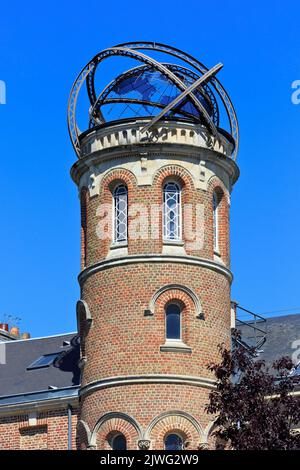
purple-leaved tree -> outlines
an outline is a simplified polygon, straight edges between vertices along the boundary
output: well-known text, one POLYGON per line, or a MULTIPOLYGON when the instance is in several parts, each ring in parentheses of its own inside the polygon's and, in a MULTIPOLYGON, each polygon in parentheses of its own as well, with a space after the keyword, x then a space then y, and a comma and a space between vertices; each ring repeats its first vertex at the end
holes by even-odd
POLYGON ((235 450, 245 450, 300 449, 300 433, 294 430, 300 423, 300 398, 293 394, 299 383, 298 379, 289 374, 294 366, 290 358, 284 357, 274 362, 272 368, 268 369, 263 361, 256 358, 253 350, 248 350, 237 341, 240 337, 238 332, 235 331, 233 341, 234 347, 232 351, 227 350, 223 345, 219 346, 221 357, 221 364, 211 364, 207 367, 214 373, 216 380, 216 387, 210 394, 210 401, 206 409, 208 413, 216 415, 216 427, 213 434, 216 438, 216 442, 222 442, 222 445, 235 450))

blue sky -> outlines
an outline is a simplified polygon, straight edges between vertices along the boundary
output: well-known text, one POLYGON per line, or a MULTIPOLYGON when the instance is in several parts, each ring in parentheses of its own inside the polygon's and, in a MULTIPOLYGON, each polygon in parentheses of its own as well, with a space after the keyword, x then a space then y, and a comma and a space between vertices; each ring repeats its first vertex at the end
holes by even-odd
POLYGON ((97 2, 56 0, 49 2, 2 2, 0 16, 0 79, 7 83, 7 105, 0 105, 1 206, 0 255, 1 263, 0 316, 6 313, 22 318, 20 328, 36 336, 76 330, 75 303, 79 296, 77 277, 79 270, 79 208, 76 188, 69 176, 69 170, 75 158, 68 136, 66 124, 67 99, 73 81, 84 64, 101 49, 122 42, 136 40, 151 40, 170 44, 193 54, 209 67, 221 61, 224 65, 219 77, 232 99, 238 115, 241 134, 241 143, 238 161, 242 174, 232 194, 231 229, 231 247, 232 267, 235 277, 232 296, 244 306, 258 312, 300 307, 298 262, 299 258, 299 139, 300 107, 291 103, 291 83, 300 78, 299 8, 296 1, 206 1, 192 0, 188 2, 172 0, 144 2, 131 1, 97 2))

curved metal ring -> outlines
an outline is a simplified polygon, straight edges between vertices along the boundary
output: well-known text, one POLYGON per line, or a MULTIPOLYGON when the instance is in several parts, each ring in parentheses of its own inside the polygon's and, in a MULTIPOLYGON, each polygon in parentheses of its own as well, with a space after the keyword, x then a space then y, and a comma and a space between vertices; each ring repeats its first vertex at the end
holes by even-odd
MULTIPOLYGON (((153 50, 165 53, 181 59, 192 66, 203 74, 208 70, 207 67, 191 55, 171 46, 160 43, 150 42, 130 42, 119 44, 114 47, 129 47, 134 50, 137 49, 153 50)), ((210 82, 217 92, 223 103, 229 120, 232 136, 235 142, 235 149, 232 157, 235 161, 238 152, 239 142, 239 128, 236 113, 232 103, 226 91, 220 82, 216 77, 212 77, 210 82)))
MULTIPOLYGON (((111 48, 111 51, 114 51, 114 55, 123 55, 131 57, 137 60, 153 66, 154 68, 158 70, 175 84, 183 91, 187 90, 187 86, 172 72, 166 67, 162 64, 158 62, 154 59, 136 50, 135 51, 128 48, 111 48)), ((218 139, 220 138, 218 131, 208 113, 202 104, 192 92, 189 96, 192 101, 193 101, 195 106, 203 116, 207 124, 214 136, 218 139)), ((93 105, 91 110, 90 115, 93 116, 95 108, 97 107, 99 98, 98 98, 93 105)), ((98 64, 100 61, 100 54, 98 57, 98 64)))
MULTIPOLYGON (((94 79, 95 71, 100 62, 106 58, 113 55, 128 56, 135 59, 150 65, 166 76, 183 91, 187 88, 180 79, 161 64, 150 57, 138 51, 137 49, 155 50, 172 55, 182 60, 191 65, 202 74, 208 70, 202 63, 190 55, 170 46, 158 43, 144 42, 134 42, 130 43, 125 43, 105 50, 96 55, 81 71, 75 81, 71 90, 68 106, 68 127, 71 140, 76 153, 80 158, 79 130, 76 123, 76 106, 79 92, 84 81, 87 81, 88 92, 93 111, 97 105, 97 100, 94 88, 94 79)), ((239 141, 238 124, 235 111, 229 97, 217 78, 213 77, 210 82, 217 92, 221 99, 225 107, 230 124, 232 135, 235 141, 235 150, 233 156, 234 160, 237 154, 239 141)), ((207 112, 197 98, 191 93, 190 98, 201 113, 212 132, 217 137, 219 137, 218 131, 207 112)))
MULTIPOLYGON (((152 70, 152 66, 146 65, 142 65, 133 68, 125 72, 114 79, 108 84, 98 96, 97 100, 98 106, 93 107, 95 113, 100 114, 96 117, 98 117, 99 121, 104 120, 103 116, 100 109, 103 104, 105 104, 107 97, 114 87, 124 80, 130 77, 140 71, 141 73, 145 71, 152 70)), ((204 84, 201 88, 197 89, 196 91, 200 92, 202 96, 210 102, 213 112, 212 118, 214 123, 217 127, 219 124, 219 110, 217 101, 208 84, 204 84)), ((164 63, 163 65, 171 70, 171 71, 176 73, 176 71, 191 78, 195 81, 200 77, 197 74, 186 68, 175 64, 164 63)), ((89 128, 92 128, 94 124, 94 118, 95 117, 91 116, 89 128)), ((195 118, 195 116, 189 115, 191 113, 182 112, 183 116, 185 114, 190 117, 195 118)), ((157 103, 157 107, 164 108, 158 104, 157 103)), ((155 107, 155 102, 151 104, 155 107)))

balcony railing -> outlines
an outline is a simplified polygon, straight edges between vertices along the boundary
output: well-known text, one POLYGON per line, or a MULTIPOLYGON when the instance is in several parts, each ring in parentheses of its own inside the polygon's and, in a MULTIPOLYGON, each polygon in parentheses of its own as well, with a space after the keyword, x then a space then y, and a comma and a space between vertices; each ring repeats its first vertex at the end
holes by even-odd
POLYGON ((235 316, 235 327, 241 334, 241 344, 248 349, 254 348, 255 352, 259 354, 266 340, 267 334, 267 330, 266 319, 260 315, 252 312, 249 310, 242 307, 237 304, 234 304, 235 316))

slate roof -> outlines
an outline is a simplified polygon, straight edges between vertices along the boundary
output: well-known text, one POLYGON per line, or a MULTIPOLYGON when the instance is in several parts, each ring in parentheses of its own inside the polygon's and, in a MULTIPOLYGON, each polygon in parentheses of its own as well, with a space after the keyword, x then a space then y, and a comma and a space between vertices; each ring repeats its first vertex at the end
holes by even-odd
POLYGON ((265 345, 262 347, 263 351, 261 358, 265 360, 267 365, 271 365, 271 363, 283 356, 288 356, 293 359, 292 356, 298 349, 299 352, 298 357, 298 361, 300 361, 300 314, 268 318, 267 321, 267 337, 265 345), (298 339, 298 344, 295 343, 298 339))
POLYGON ((26 340, 8 341, 1 344, 1 348, 5 347, 6 364, 0 364, 0 397, 13 395, 30 393, 47 390, 52 386, 60 389, 79 385, 80 377, 80 371, 78 367, 79 353, 79 342, 77 333, 71 333, 48 337, 26 340), (43 355, 57 352, 61 353, 59 359, 48 367, 36 369, 28 370, 26 368, 43 355), (70 342, 70 345, 63 345, 63 342, 70 342))
MULTIPOLYGON (((271 366, 273 362, 283 356, 289 356, 293 361, 293 353, 298 352, 297 359, 300 363, 300 314, 292 314, 294 315, 279 316, 266 319, 266 325, 264 326, 258 325, 262 328, 266 328, 266 342, 261 348, 262 351, 259 355, 259 359, 265 360, 267 366, 271 366)), ((253 336, 253 331, 248 328, 244 325, 238 327, 242 334, 242 338, 246 343, 251 344, 251 339, 249 342, 247 338, 251 333, 253 336)))

